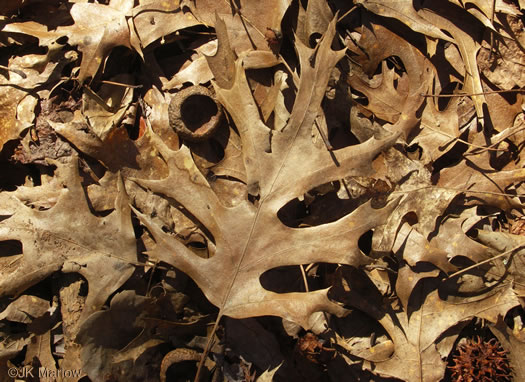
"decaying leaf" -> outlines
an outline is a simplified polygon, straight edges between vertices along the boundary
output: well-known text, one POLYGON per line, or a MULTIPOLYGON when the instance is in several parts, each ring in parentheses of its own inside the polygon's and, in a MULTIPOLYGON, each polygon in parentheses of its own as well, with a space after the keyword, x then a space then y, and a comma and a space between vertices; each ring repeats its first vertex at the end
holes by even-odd
POLYGON ((77 272, 85 276, 90 285, 85 316, 96 310, 106 302, 107 297, 127 280, 133 271, 133 264, 136 259, 135 241, 131 224, 127 199, 121 182, 119 187, 120 193, 116 201, 116 211, 104 218, 95 217, 90 211, 80 184, 76 160, 59 169, 65 186, 56 204, 48 210, 38 211, 19 202, 17 210, 6 219, 0 222, 0 232, 2 240, 16 240, 23 243, 23 253, 2 263, 1 295, 6 296, 17 295, 29 287, 39 282, 58 270, 65 272, 77 272), (75 219, 71 219, 70 211, 72 206, 76 207, 77 215, 75 219), (99 226, 107 233, 101 237, 96 233, 99 226), (106 258, 102 264, 98 259, 98 255, 106 258), (102 272, 102 269, 113 270, 115 272, 102 272))
POLYGON ((463 327, 474 317, 479 317, 494 323, 498 322, 502 315, 514 306, 519 303, 513 290, 507 287, 478 296, 470 301, 466 300, 460 303, 453 303, 440 299, 439 283, 434 280, 421 282, 414 297, 413 296, 407 310, 395 306, 395 302, 390 306, 376 299, 370 300, 373 294, 369 294, 367 302, 356 300, 356 295, 350 303, 363 310, 381 324, 387 334, 388 338, 372 347, 366 352, 362 350, 355 351, 350 343, 342 338, 337 339, 339 343, 353 354, 374 360, 374 368, 380 375, 399 378, 408 381, 440 381, 445 372, 445 364, 443 360, 449 353, 455 338, 463 327), (382 352, 384 359, 374 358, 375 349, 392 349, 392 342, 394 351, 391 357, 388 351, 382 352), (448 335, 442 337, 446 330, 448 335))
MULTIPOLYGON (((435 2, 412 0, 191 1, 131 0, 87 1, 7 0, 0 5, 0 343, 0 375, 32 366, 54 374, 69 370, 77 373, 66 381, 220 380, 237 381, 302 380, 309 381, 372 380, 437 381, 448 378, 447 365, 467 338, 495 336, 507 354, 517 379, 521 378, 525 289, 523 224, 525 191, 523 95, 525 46, 521 0, 451 0, 435 2), (200 135, 211 120, 215 128, 200 135)), ((40 380, 62 380, 48 375, 40 380)))

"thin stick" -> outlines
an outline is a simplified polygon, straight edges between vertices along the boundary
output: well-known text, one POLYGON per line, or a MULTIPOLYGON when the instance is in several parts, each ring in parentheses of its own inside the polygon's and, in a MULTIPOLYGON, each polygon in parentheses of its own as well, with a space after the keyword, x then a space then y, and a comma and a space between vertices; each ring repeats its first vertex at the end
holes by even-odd
POLYGON ((354 11, 357 7, 357 5, 354 5, 352 8, 340 17, 339 17, 337 21, 338 23, 348 15, 354 11))
POLYGON ((492 151, 502 151, 505 149, 490 148, 492 147, 483 146, 474 144, 464 140, 458 137, 455 137, 449 134, 439 130, 435 129, 430 126, 426 124, 423 124, 424 127, 437 133, 441 134, 450 138, 454 140, 456 140, 469 146, 474 147, 480 149, 492 151))
POLYGON ((514 198, 515 197, 525 197, 525 194, 511 194, 494 192, 486 191, 479 191, 471 190, 457 189, 444 187, 428 186, 424 186, 416 189, 395 191, 390 194, 406 194, 432 188, 433 189, 438 189, 458 192, 461 193, 466 193, 483 194, 501 196, 510 197, 514 198))
POLYGON ((426 97, 447 98, 455 97, 474 96, 502 93, 525 93, 525 89, 523 87, 519 89, 499 90, 489 91, 477 93, 468 93, 446 94, 439 95, 435 94, 421 94, 421 96, 426 97))
POLYGON ((0 65, 0 69, 3 69, 17 74, 24 79, 28 77, 26 75, 22 70, 16 69, 12 69, 7 67, 3 65, 0 65))
POLYGON ((514 135, 521 131, 525 130, 525 127, 518 129, 503 137, 494 143, 481 150, 483 151, 479 151, 475 153, 471 152, 470 153, 468 152, 464 154, 465 156, 478 155, 485 151, 490 150, 494 150, 499 151, 501 150, 495 149, 493 148, 498 145, 513 135, 514 135))
MULTIPOLYGON (((490 30, 490 44, 489 61, 492 57, 494 44, 494 31, 490 30)), ((490 20, 492 27, 494 23, 495 8, 496 4, 496 0, 492 0, 492 5, 491 16, 490 20)))
POLYGON ((113 85, 122 87, 131 88, 141 88, 144 86, 142 85, 132 85, 121 83, 116 82, 112 81, 102 80, 101 83, 113 85))
POLYGON ((498 141, 494 143, 487 147, 487 149, 497 145, 513 135, 517 134, 517 133, 522 131, 525 130, 525 127, 518 129, 517 130, 512 132, 506 136, 502 138, 498 141))
POLYGON ((146 297, 150 297, 150 289, 152 281, 153 276, 156 270, 158 262, 158 260, 155 260, 148 281, 146 292, 146 297))
POLYGON ((523 244, 515 247, 510 250, 495 256, 491 258, 480 262, 456 272, 449 276, 448 277, 448 278, 452 278, 462 274, 481 265, 488 263, 497 259, 513 253, 524 248, 525 248, 525 244, 523 244))
POLYGON ((304 284, 305 288, 305 292, 309 292, 308 282, 307 281, 306 274, 304 268, 302 264, 299 265, 303 279, 304 284))
POLYGON ((206 346, 203 353, 202 354, 200 359, 195 377, 194 382, 199 382, 201 371, 204 365, 206 358, 210 351, 213 344, 214 343, 213 338, 216 332, 220 321, 222 317, 219 312, 219 314, 215 322, 211 332, 208 338, 206 346))
POLYGON ((332 151, 333 149, 333 147, 326 136, 324 132, 321 128, 317 122, 317 120, 314 120, 314 123, 324 143, 326 148, 328 151, 332 151))

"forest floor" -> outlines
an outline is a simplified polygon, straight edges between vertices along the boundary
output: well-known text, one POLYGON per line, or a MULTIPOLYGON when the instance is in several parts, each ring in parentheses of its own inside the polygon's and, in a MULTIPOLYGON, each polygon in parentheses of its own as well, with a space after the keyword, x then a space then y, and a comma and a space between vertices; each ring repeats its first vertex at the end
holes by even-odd
POLYGON ((525 381, 525 159, 522 153, 525 143, 525 42, 523 0, 453 0, 434 2, 419 0, 197 0, 2 0, 0 12, 0 381, 394 381, 525 381))

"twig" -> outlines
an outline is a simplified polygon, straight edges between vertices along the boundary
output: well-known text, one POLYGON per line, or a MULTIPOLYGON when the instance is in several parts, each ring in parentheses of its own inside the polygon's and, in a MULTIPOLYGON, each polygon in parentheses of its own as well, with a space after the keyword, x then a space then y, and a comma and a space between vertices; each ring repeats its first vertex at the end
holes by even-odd
MULTIPOLYGON (((492 57, 494 44, 494 31, 490 30, 490 44, 489 61, 492 57)), ((491 24, 493 27, 494 22, 495 10, 496 4, 496 0, 492 0, 491 18, 490 19, 491 24)))
POLYGON ((324 143, 327 150, 329 151, 333 151, 333 147, 329 141, 328 138, 317 122, 317 119, 313 121, 324 143))
POLYGON ((497 145, 502 142, 506 139, 507 139, 511 136, 517 134, 517 133, 522 131, 525 130, 525 127, 520 128, 512 132, 504 137, 503 137, 498 141, 494 143, 487 147, 488 148, 490 148, 497 145))
POLYGON ((305 292, 309 292, 308 282, 307 281, 306 274, 304 268, 302 264, 299 265, 301 272, 305 288, 305 292))
POLYGON ((142 85, 133 85, 121 83, 116 82, 112 81, 102 80, 99 82, 106 84, 107 84, 124 87, 129 88, 141 88, 144 86, 142 85))
POLYGON ((524 248, 525 248, 525 244, 521 244, 513 248, 512 249, 488 259, 472 265, 459 271, 452 274, 452 275, 448 276, 448 278, 452 278, 462 274, 468 271, 477 267, 495 260, 510 254, 512 255, 515 251, 518 251, 524 248))
POLYGON ((214 336, 217 330, 220 321, 222 317, 221 313, 219 312, 217 319, 215 321, 214 325, 210 334, 209 334, 206 346, 200 358, 200 360, 197 369, 196 376, 195 374, 194 382, 199 382, 201 372, 208 354, 209 354, 210 351, 214 341, 214 336))
POLYGON ((461 193, 466 193, 483 194, 501 196, 510 197, 514 198, 515 197, 525 197, 525 194, 512 194, 493 192, 487 191, 483 191, 469 190, 449 188, 446 187, 428 186, 418 188, 409 190, 399 191, 395 191, 390 194, 407 194, 411 192, 415 192, 427 189, 438 189, 458 192, 461 193))
POLYGON ((340 17, 339 17, 337 21, 338 23, 348 15, 354 11, 357 7, 357 5, 354 5, 352 8, 340 17))
POLYGON ((146 292, 146 297, 150 297, 150 289, 152 281, 152 279, 158 264, 158 260, 155 260, 153 266, 151 270, 150 277, 149 276, 146 292))
POLYGON ((26 75, 22 70, 16 69, 12 69, 7 67, 3 65, 0 65, 0 69, 3 69, 17 74, 24 79, 28 77, 26 75))
POLYGON ((446 94, 440 94, 442 95, 434 94, 421 94, 421 96, 426 97, 447 98, 455 97, 474 96, 502 93, 525 93, 525 89, 523 88, 519 88, 521 89, 498 90, 489 91, 477 93, 468 93, 446 94))
POLYGON ((489 147, 485 146, 477 145, 464 140, 458 137, 455 137, 445 132, 435 129, 430 126, 426 124, 423 124, 425 128, 427 128, 430 130, 448 137, 454 140, 456 140, 469 146, 474 147, 480 149, 494 151, 503 151, 504 149, 491 148, 489 145, 489 147))

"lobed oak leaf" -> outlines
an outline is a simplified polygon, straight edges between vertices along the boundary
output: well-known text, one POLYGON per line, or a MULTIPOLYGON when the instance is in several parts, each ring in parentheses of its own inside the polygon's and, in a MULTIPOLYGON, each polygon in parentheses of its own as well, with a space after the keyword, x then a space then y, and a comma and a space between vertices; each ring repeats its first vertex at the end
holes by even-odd
MULTIPOLYGON (((468 204, 481 204, 496 206, 504 210, 521 207, 523 204, 519 198, 507 192, 508 187, 521 181, 525 180, 525 169, 508 166, 504 169, 498 170, 490 166, 489 153, 486 151, 474 156, 469 156, 460 162, 455 166, 443 169, 440 173, 439 180, 437 186, 455 192, 457 195, 465 193, 470 199, 468 204), (461 179, 460 183, 457 179, 461 179)), ((471 150, 475 153, 476 149, 471 150)))
POLYGON ((8 217, 0 222, 0 240, 16 240, 22 244, 22 254, 16 255, 15 261, 9 257, 2 264, 0 270, 0 295, 5 296, 18 295, 31 286, 36 284, 57 271, 79 273, 88 280, 89 290, 86 302, 86 310, 82 313, 85 317, 102 306, 108 297, 130 277, 134 269, 132 264, 136 259, 136 246, 127 199, 121 180, 118 187, 120 191, 115 202, 115 211, 104 217, 97 217, 92 214, 81 186, 76 159, 67 166, 55 162, 59 167, 64 166, 59 173, 65 185, 55 205, 49 209, 41 211, 26 206, 19 202, 17 210, 8 217))
POLYGON ((2 127, 0 130, 0 150, 10 140, 17 139, 24 129, 33 126, 35 117, 35 109, 38 103, 39 98, 45 98, 49 93, 49 91, 41 89, 42 85, 52 82, 58 78, 63 67, 74 60, 74 55, 66 55, 59 60, 49 61, 50 55, 29 55, 22 57, 15 57, 10 62, 9 69, 16 73, 10 73, 5 77, 0 75, 0 123, 2 127))
POLYGON ((282 18, 292 2, 289 0, 272 0, 261 2, 252 2, 244 0, 233 2, 206 0, 194 1, 184 0, 180 2, 181 8, 188 8, 193 16, 203 24, 207 26, 217 27, 216 20, 220 18, 226 22, 228 33, 232 47, 235 53, 239 55, 243 52, 255 50, 271 51, 264 36, 267 27, 280 32, 282 18))
POLYGON ((297 21, 297 25, 295 29, 295 35, 304 45, 311 46, 310 42, 312 38, 317 38, 323 34, 334 17, 333 13, 328 4, 322 0, 313 0, 308 2, 305 10, 301 3, 299 6, 297 21))
POLYGON ((158 39, 171 34, 179 30, 200 24, 190 12, 183 12, 180 5, 180 1, 174 1, 150 0, 145 2, 141 2, 141 5, 134 7, 131 11, 132 21, 131 38, 137 40, 143 49, 158 39))
POLYGON ((426 9, 422 9, 423 1, 419 0, 359 0, 355 2, 361 5, 370 11, 381 16, 394 18, 402 22, 415 31, 436 39, 441 39, 447 41, 452 39, 429 20, 426 9))
POLYGON ((117 8, 110 5, 83 3, 77 3, 73 5, 70 12, 75 23, 71 26, 61 27, 57 28, 57 32, 68 37, 68 43, 71 45, 77 45, 82 54, 82 58, 78 80, 81 83, 90 77, 94 77, 105 59, 114 47, 121 46, 132 48, 130 37, 130 31, 126 17, 128 11, 132 9, 134 1, 126 0, 117 8))
POLYGON ((327 298, 327 289, 304 293, 274 293, 263 288, 259 279, 263 273, 277 267, 321 262, 351 264, 357 267, 370 261, 358 248, 357 242, 364 233, 384 222, 396 205, 396 200, 379 209, 373 209, 370 202, 366 202, 347 215, 331 223, 306 228, 290 228, 276 216, 280 209, 291 200, 322 184, 348 176, 370 176, 373 172, 371 162, 380 152, 393 145, 398 136, 392 134, 382 139, 372 138, 361 144, 327 152, 325 148, 318 148, 313 144, 311 134, 314 119, 317 115, 330 71, 344 52, 333 52, 330 47, 335 31, 335 18, 315 52, 304 46, 299 47, 302 69, 298 94, 295 102, 293 116, 282 131, 274 131, 270 142, 270 131, 262 121, 248 84, 241 60, 236 61, 232 87, 226 89, 216 86, 217 97, 232 116, 240 135, 249 193, 234 207, 224 206, 196 166, 187 147, 183 146, 177 151, 170 150, 152 131, 152 142, 169 167, 169 176, 161 180, 134 180, 141 186, 176 201, 201 225, 215 247, 215 255, 207 259, 198 257, 174 236, 162 231, 149 216, 134 210, 156 241, 156 247, 147 252, 149 256, 173 265, 188 274, 202 290, 211 303, 221 308, 220 315, 243 318, 266 315, 279 316, 307 327, 311 326, 310 318, 315 312, 326 311, 341 315, 346 310, 327 298))
POLYGON ((474 16, 486 26, 494 30, 495 31, 493 23, 493 13, 504 13, 514 15, 518 15, 521 13, 510 4, 505 3, 503 0, 491 1, 493 0, 465 0, 461 1, 457 0, 449 0, 453 3, 463 8, 474 16))
MULTIPOLYGON (((512 288, 506 286, 467 298, 462 299, 459 303, 444 300, 440 290, 442 284, 435 279, 425 279, 419 283, 406 308, 401 309, 396 299, 386 303, 380 294, 368 292, 366 296, 352 289, 352 281, 348 280, 352 292, 346 303, 365 312, 379 323, 387 333, 385 340, 370 347, 368 351, 359 347, 355 355, 369 358, 375 349, 382 349, 387 357, 377 360, 373 364, 374 372, 382 376, 398 378, 408 382, 417 381, 441 381, 445 372, 445 360, 462 328, 466 326, 472 319, 478 317, 494 323, 503 318, 508 311, 519 304, 519 300, 512 288), (394 350, 392 354, 392 342, 394 350)), ((339 337, 338 342, 353 354, 353 349, 346 344, 339 337)), ((349 276, 342 275, 345 279, 349 276)))
POLYGON ((381 85, 377 88, 366 86, 358 76, 354 75, 349 78, 350 85, 354 86, 366 95, 369 99, 369 104, 366 108, 393 123, 387 130, 402 133, 406 140, 412 137, 420 119, 416 111, 425 103, 424 95, 432 88, 432 82, 435 76, 435 69, 428 59, 412 44, 372 19, 368 26, 363 26, 358 48, 353 48, 354 53, 358 54, 357 60, 361 66, 364 73, 371 76, 375 73, 376 69, 382 61, 392 56, 396 56, 400 58, 406 70, 407 79, 401 79, 397 88, 393 89, 393 73, 387 70, 383 72, 381 85), (388 88, 388 93, 382 94, 377 97, 379 92, 383 91, 388 88), (387 99, 390 94, 393 99, 387 99), (384 107, 388 104, 388 109, 384 107))
MULTIPOLYGON (((48 330, 44 333, 35 335, 31 340, 31 343, 27 346, 25 358, 25 365, 32 365, 36 369, 39 367, 46 370, 46 372, 52 375, 57 375, 57 365, 52 353, 52 345, 53 347, 51 330, 48 330)), ((51 381, 52 377, 48 378, 42 378, 43 381, 51 381)))
POLYGON ((457 45, 459 51, 465 67, 465 72, 462 91, 468 94, 473 94, 471 97, 475 107, 477 117, 482 124, 485 113, 483 109, 486 107, 486 101, 483 92, 477 60, 477 55, 481 47, 481 43, 483 39, 483 25, 476 19, 468 14, 458 17, 458 13, 453 4, 447 3, 440 4, 440 8, 431 8, 432 13, 432 22, 442 30, 447 31, 453 38, 453 43, 457 45))
POLYGON ((445 371, 445 364, 442 355, 446 356, 453 346, 453 341, 457 336, 462 328, 475 317, 480 317, 494 323, 519 303, 511 288, 506 288, 495 293, 478 296, 476 301, 465 301, 459 305, 440 300, 438 290, 422 291, 419 300, 420 307, 408 318, 406 310, 391 316, 387 315, 379 321, 384 326, 394 343, 395 349, 393 357, 386 361, 375 363, 376 373, 401 378, 406 381, 440 381, 445 371), (445 346, 440 346, 440 337, 447 331, 447 341, 445 346))

